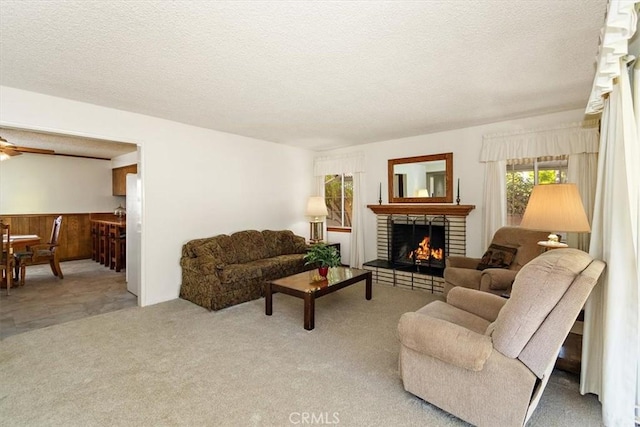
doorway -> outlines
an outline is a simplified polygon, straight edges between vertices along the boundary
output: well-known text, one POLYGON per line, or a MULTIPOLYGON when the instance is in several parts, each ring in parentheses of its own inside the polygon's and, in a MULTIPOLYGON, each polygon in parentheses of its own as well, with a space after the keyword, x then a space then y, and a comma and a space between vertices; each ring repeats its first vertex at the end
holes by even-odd
MULTIPOLYGON (((29 213, 70 215, 69 212, 84 212, 87 216, 93 212, 112 212, 120 203, 125 204, 125 197, 120 200, 111 195, 111 169, 118 166, 116 159, 129 154, 138 165, 137 182, 141 185, 142 156, 140 148, 137 144, 24 129, 4 127, 0 128, 0 135, 16 146, 50 150, 52 154, 25 153, 0 163, 0 217, 29 213), (97 174, 101 176, 97 196, 90 191, 97 174), (31 189, 22 191, 26 185, 31 189), (17 188, 19 193, 11 192, 17 188)), ((78 316, 91 315, 138 304, 138 297, 127 292, 127 277, 135 269, 134 280, 140 280, 141 247, 137 245, 132 250, 133 259, 125 269, 118 273, 91 260, 89 255, 75 256, 72 261, 61 262, 65 277, 61 281, 52 275, 48 265, 27 267, 27 282, 23 288, 13 288, 9 297, 1 291, 0 322, 2 329, 12 328, 17 331, 46 326, 52 323, 72 320, 78 316), (40 294, 49 296, 49 301, 39 300, 40 294), (109 298, 105 298, 95 289, 102 289, 109 298), (20 314, 9 319, 10 310, 20 314)), ((70 220, 64 227, 83 233, 82 226, 76 221, 70 220)), ((141 211, 136 220, 139 242, 141 234, 141 211)), ((140 190, 138 207, 142 205, 140 190)), ((44 239, 48 239, 48 234, 42 231, 44 239)), ((79 245, 75 240, 71 245, 79 245)))

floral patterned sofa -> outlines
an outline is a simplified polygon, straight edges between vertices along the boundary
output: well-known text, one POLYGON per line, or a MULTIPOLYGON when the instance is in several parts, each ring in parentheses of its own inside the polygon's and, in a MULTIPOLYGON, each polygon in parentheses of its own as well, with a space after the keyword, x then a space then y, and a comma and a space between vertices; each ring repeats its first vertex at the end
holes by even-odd
POLYGON ((183 246, 180 264, 182 268, 182 283, 180 291, 180 297, 211 310, 218 310, 240 303, 260 298, 264 293, 264 284, 271 280, 312 269, 304 264, 303 257, 307 249, 305 239, 288 230, 278 231, 266 230, 262 231, 248 230, 234 233, 230 235, 222 235, 190 241, 183 246))

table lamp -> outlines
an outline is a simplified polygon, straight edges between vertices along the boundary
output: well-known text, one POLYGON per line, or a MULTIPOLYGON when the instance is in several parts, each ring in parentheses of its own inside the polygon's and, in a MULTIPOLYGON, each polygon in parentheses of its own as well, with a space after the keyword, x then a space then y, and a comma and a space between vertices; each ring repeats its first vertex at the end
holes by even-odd
MULTIPOLYGON (((520 225, 523 228, 543 231, 564 232, 590 232, 590 227, 577 186, 573 184, 547 184, 534 186, 520 225)), ((538 241, 538 245, 548 248, 556 248, 567 247, 565 243, 560 243, 558 235, 553 233, 548 236, 548 241, 538 241)))
POLYGON ((310 219, 310 242, 314 244, 323 241, 323 226, 324 218, 328 216, 328 212, 324 197, 320 196, 313 196, 309 198, 307 205, 306 214, 310 219))

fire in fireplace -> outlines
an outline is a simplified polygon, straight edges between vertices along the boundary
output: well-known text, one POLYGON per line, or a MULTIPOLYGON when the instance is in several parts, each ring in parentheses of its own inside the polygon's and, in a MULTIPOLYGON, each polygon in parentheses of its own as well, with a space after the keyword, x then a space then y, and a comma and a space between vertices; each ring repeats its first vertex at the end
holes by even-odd
POLYGON ((425 236, 422 241, 418 244, 418 248, 412 251, 408 255, 410 259, 414 259, 416 263, 420 263, 424 261, 437 260, 442 261, 444 258, 444 248, 432 248, 430 242, 431 238, 429 236, 425 236))
POLYGON ((447 251, 446 244, 446 228, 444 223, 435 223, 431 221, 424 221, 420 223, 414 220, 397 222, 393 221, 390 225, 389 229, 391 233, 389 244, 390 254, 390 259, 394 265, 421 266, 444 269, 445 264, 445 259, 447 251))

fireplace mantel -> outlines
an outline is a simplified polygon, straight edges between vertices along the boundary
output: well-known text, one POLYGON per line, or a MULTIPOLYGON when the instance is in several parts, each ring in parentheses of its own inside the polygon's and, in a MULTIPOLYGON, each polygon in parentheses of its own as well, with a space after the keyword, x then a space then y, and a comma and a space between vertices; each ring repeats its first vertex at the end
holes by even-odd
POLYGON ((367 205, 374 213, 379 215, 402 214, 437 215, 462 216, 465 217, 475 208, 475 205, 434 204, 388 204, 386 205, 367 205))

